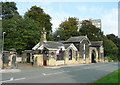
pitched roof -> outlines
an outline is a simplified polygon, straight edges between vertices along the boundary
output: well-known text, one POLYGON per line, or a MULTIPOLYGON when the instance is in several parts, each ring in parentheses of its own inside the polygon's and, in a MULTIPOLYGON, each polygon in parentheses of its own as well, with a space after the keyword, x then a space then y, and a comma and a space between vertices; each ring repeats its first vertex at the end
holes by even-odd
POLYGON ((40 47, 40 43, 36 44, 32 49, 32 50, 36 50, 40 47))
POLYGON ((46 42, 45 42, 44 46, 47 48, 55 49, 59 49, 61 46, 65 46, 60 42, 48 41, 46 42))
POLYGON ((31 50, 25 50, 21 52, 24 53, 28 53, 26 52, 30 53, 34 51, 31 50))
POLYGON ((91 42, 91 46, 90 44, 91 48, 93 45, 95 47, 103 45, 103 41, 95 41, 91 42))
POLYGON ((65 46, 60 42, 48 41, 46 43, 45 41, 43 45, 40 45, 40 43, 39 43, 32 48, 32 50, 40 50, 41 48, 41 46, 45 47, 49 49, 58 49, 62 46, 65 46))
POLYGON ((85 36, 76 36, 78 37, 73 37, 69 38, 66 42, 81 42, 82 40, 88 38, 85 36))
POLYGON ((71 43, 67 44, 64 44, 65 49, 69 47, 71 44, 71 43))

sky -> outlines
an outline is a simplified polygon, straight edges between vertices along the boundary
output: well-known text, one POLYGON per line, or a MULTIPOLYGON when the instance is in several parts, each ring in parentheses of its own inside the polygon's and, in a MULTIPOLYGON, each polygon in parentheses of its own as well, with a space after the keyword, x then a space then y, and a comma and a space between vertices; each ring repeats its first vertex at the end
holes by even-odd
POLYGON ((105 1, 101 2, 97 2, 93 1, 87 2, 88 1, 84 2, 76 1, 69 2, 71 1, 57 1, 59 2, 55 1, 50 2, 48 1, 49 2, 45 1, 47 2, 39 1, 15 1, 16 3, 17 9, 18 7, 18 12, 23 16, 25 12, 26 12, 32 7, 30 6, 35 6, 35 5, 40 7, 44 9, 45 13, 49 14, 52 17, 51 22, 53 24, 52 29, 53 27, 53 31, 54 31, 58 28, 60 23, 70 17, 75 17, 79 19, 81 21, 87 19, 85 20, 94 19, 101 19, 102 23, 102 31, 103 31, 106 36, 106 34, 110 34, 112 33, 116 35, 118 35, 118 4, 117 0, 116 2, 111 1, 110 3, 110 1, 104 2, 105 1))

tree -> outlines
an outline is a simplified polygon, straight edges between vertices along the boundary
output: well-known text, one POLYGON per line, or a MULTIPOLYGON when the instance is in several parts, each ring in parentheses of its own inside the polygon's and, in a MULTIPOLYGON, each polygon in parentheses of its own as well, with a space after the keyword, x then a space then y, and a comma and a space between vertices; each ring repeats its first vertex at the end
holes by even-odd
POLYGON ((5 37, 5 44, 4 42, 5 46, 4 44, 5 48, 3 49, 8 50, 13 47, 14 47, 15 39, 14 41, 14 36, 15 36, 17 32, 16 31, 18 19, 19 20, 22 18, 19 14, 17 10, 16 3, 12 2, 0 2, 0 3, 2 7, 1 11, 2 9, 2 11, 0 15, 0 16, 2 19, 1 18, 2 23, 2 27, 3 29, 1 30, 6 32, 5 37))
MULTIPOLYGON (((42 28, 43 27, 39 25, 41 24, 37 21, 34 21, 36 20, 30 17, 26 16, 25 16, 22 18, 17 11, 17 8, 15 8, 16 6, 14 5, 16 5, 13 1, 12 5, 9 1, 9 3, 6 2, 6 8, 5 6, 4 11, 11 11, 7 14, 5 14, 6 12, 4 13, 3 17, 4 16, 3 18, 5 18, 1 21, 3 22, 2 27, 3 25, 3 31, 5 31, 6 32, 5 37, 4 49, 6 50, 10 50, 11 48, 15 48, 18 52, 22 51, 26 49, 32 49, 32 47, 38 43, 40 39, 40 32, 42 28), (9 8, 7 10, 7 7, 11 7, 9 8)), ((44 17, 47 21, 48 19, 49 15, 48 17, 46 13, 46 17, 45 16, 45 13, 42 13, 43 16, 41 16, 45 21, 44 17)), ((39 16, 35 16, 35 17, 39 17, 39 16)), ((48 23, 46 26, 48 27, 48 23)))
POLYGON ((4 25, 4 31, 6 31, 5 40, 5 50, 10 50, 8 49, 14 48, 18 51, 21 51, 27 49, 32 49, 33 46, 39 42, 39 37, 40 33, 39 30, 37 22, 36 24, 35 21, 29 18, 21 18, 17 16, 12 16, 14 17, 8 20, 4 20, 3 27, 4 25))
POLYGON ((112 59, 113 60, 117 60, 118 58, 117 59, 118 52, 118 48, 115 43, 111 40, 110 40, 105 36, 103 37, 102 38, 102 39, 104 43, 103 42, 104 47, 104 51, 105 55, 106 56, 112 59))
POLYGON ((55 40, 65 40, 73 36, 79 36, 80 35, 80 32, 77 31, 79 27, 78 25, 80 24, 78 23, 79 22, 78 19, 74 17, 70 17, 64 21, 59 26, 58 30, 55 31, 54 36, 55 37, 55 40), (60 36, 58 37, 58 36, 60 36), (59 39, 58 39, 59 38, 59 39))
POLYGON ((119 37, 114 35, 114 34, 110 34, 106 35, 108 39, 112 40, 116 45, 118 48, 120 45, 120 38, 117 38, 119 37))
POLYGON ((16 3, 12 2, 0 2, 0 3, 2 6, 2 14, 0 16, 2 16, 2 20, 6 19, 10 19, 15 15, 17 14, 18 16, 19 14, 17 11, 16 3))
POLYGON ((116 55, 118 58, 120 62, 120 38, 118 38, 118 36, 113 35, 115 34, 108 34, 110 35, 106 35, 108 39, 112 40, 118 48, 118 55, 116 55))
POLYGON ((47 37, 48 35, 47 39, 49 40, 49 36, 52 31, 52 27, 50 26, 52 26, 51 21, 50 23, 51 17, 47 14, 45 13, 41 7, 33 6, 29 9, 31 10, 27 10, 29 11, 25 13, 25 17, 28 17, 32 19, 37 23, 39 24, 39 27, 41 31, 43 27, 45 27, 47 32, 47 37))
POLYGON ((81 35, 85 35, 83 36, 87 35, 90 40, 93 41, 97 41, 101 40, 102 36, 103 38, 103 34, 101 30, 102 29, 97 28, 96 26, 92 25, 92 22, 88 20, 84 20, 83 22, 82 20, 81 26, 79 32, 80 30, 81 35))

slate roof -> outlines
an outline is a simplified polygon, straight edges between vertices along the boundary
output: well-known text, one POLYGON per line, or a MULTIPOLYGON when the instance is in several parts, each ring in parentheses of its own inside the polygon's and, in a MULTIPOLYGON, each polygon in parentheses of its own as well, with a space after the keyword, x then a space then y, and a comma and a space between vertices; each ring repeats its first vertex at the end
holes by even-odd
POLYGON ((26 53, 28 52, 29 53, 34 52, 31 50, 25 50, 21 52, 26 53))
POLYGON ((89 46, 94 47, 101 47, 99 46, 103 45, 103 41, 95 41, 91 42, 91 45, 89 46))
POLYGON ((74 45, 76 50, 78 50, 78 49, 73 43, 67 43, 69 44, 64 44, 65 49, 66 49, 72 44, 74 45))
MULTIPOLYGON (((43 46, 50 49, 58 49, 62 46, 65 46, 60 42, 48 41, 44 43, 43 46)), ((34 50, 38 50, 39 47, 40 49, 40 43, 39 43, 32 48, 34 50)))
POLYGON ((83 40, 83 39, 87 37, 85 36, 76 36, 78 37, 73 37, 69 38, 66 42, 79 42, 83 40))
MULTIPOLYGON (((45 47, 49 49, 60 49, 61 47, 65 48, 65 49, 71 45, 72 42, 76 48, 79 50, 80 50, 79 46, 78 46, 73 43, 77 42, 80 42, 85 39, 86 39, 90 42, 88 38, 86 37, 88 36, 78 36, 76 37, 72 37, 70 38, 64 42, 58 42, 50 41, 44 42, 44 43, 41 47, 40 43, 39 43, 32 48, 32 50, 37 50, 42 47, 45 47)), ((92 44, 89 46, 93 47, 97 47, 103 45, 103 41, 95 41, 90 43, 92 44)))
POLYGON ((79 52, 80 48, 80 47, 74 44, 75 46, 78 50, 79 52))
POLYGON ((45 42, 44 46, 47 48, 55 49, 59 49, 59 47, 64 46, 61 42, 48 41, 46 42, 45 42))
POLYGON ((71 43, 67 44, 64 44, 65 49, 69 47, 71 44, 71 43))

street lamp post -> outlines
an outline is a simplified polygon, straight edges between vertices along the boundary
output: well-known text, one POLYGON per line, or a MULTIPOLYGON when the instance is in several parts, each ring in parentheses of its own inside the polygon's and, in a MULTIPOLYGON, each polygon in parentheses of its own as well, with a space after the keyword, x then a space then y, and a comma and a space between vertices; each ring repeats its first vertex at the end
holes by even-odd
POLYGON ((3 43, 2 52, 3 54, 4 48, 4 34, 7 32, 3 32, 3 43))
MULTIPOLYGON (((2 59, 3 61, 3 57, 4 49, 4 34, 7 32, 3 32, 3 41, 2 52, 2 59)), ((3 64, 2 68, 4 69, 4 61, 3 64)))

